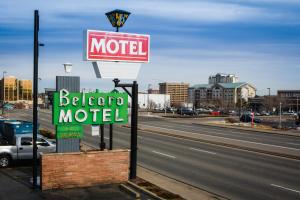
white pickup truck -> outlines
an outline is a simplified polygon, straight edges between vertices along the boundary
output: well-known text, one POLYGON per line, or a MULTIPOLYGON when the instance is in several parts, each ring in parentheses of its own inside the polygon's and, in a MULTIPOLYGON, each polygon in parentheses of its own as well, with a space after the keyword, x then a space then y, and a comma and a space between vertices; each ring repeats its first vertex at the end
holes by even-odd
MULTIPOLYGON (((11 163, 13 161, 19 160, 32 159, 33 157, 33 151, 32 134, 19 134, 21 135, 16 135, 14 138, 14 144, 9 144, 4 140, 1 141, 0 148, 0 168, 8 167, 11 163)), ((55 143, 49 141, 45 138, 40 135, 38 135, 37 139, 38 155, 38 159, 41 152, 42 153, 49 153, 54 152, 56 151, 56 147, 55 143)))

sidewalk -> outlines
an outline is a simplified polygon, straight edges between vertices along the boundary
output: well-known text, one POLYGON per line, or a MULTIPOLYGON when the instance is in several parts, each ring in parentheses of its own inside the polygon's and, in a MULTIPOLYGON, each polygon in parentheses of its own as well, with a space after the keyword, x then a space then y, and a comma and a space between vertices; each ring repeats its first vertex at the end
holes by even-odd
POLYGON ((136 198, 134 198, 120 189, 118 184, 99 186, 90 187, 84 188, 79 188, 60 190, 54 190, 42 191, 38 190, 36 191, 32 190, 30 182, 31 178, 31 166, 18 166, 13 168, 0 169, 0 199, 3 200, 91 200, 95 199, 116 200, 131 200, 136 198))
POLYGON ((166 190, 179 195, 184 198, 188 200, 225 200, 226 198, 220 196, 200 189, 184 183, 168 177, 139 166, 137 170, 137 176, 141 178, 166 190))

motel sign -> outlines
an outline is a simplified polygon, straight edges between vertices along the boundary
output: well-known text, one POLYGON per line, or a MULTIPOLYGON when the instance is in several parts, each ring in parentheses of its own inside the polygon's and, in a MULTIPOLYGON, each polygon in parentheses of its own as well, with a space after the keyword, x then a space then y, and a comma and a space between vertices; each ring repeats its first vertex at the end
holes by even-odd
POLYGON ((86 51, 84 54, 85 60, 90 61, 100 60, 105 61, 113 61, 136 62, 149 62, 149 50, 150 44, 149 46, 150 39, 149 35, 143 35, 139 34, 108 32, 103 31, 87 30, 85 37, 86 37, 84 42, 85 44, 84 50, 86 51))

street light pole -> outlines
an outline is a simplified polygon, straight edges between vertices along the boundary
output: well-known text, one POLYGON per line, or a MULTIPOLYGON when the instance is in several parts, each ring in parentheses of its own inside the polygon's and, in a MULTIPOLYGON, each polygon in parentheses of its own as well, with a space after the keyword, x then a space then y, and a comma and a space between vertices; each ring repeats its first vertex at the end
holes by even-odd
POLYGON ((3 95, 2 110, 2 116, 4 114, 4 110, 5 98, 5 74, 8 72, 4 71, 3 72, 3 80, 2 78, 3 82, 2 80, 3 84, 3 95))
POLYGON ((38 124, 38 74, 38 62, 39 50, 39 46, 44 46, 44 44, 40 43, 39 42, 38 36, 39 28, 39 11, 35 9, 34 14, 34 54, 33 65, 34 63, 33 70, 33 188, 37 190, 37 174, 38 170, 37 149, 37 144, 38 124))
POLYGON ((299 112, 298 105, 298 101, 299 95, 297 95, 297 114, 299 112))
POLYGON ((270 92, 271 88, 268 88, 267 87, 269 96, 268 101, 268 112, 270 112, 270 103, 271 105, 270 101, 271 102, 270 96, 270 92))
POLYGON ((282 122, 281 113, 282 115, 281 111, 282 103, 280 101, 280 115, 279 126, 280 130, 282 127, 282 123, 281 120, 282 122))

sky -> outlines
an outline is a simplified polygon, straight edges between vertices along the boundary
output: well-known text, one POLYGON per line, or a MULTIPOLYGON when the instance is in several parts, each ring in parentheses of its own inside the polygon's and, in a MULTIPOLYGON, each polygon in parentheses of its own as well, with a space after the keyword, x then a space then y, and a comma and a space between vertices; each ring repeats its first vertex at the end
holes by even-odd
MULTIPOLYGON (((300 89, 300 0, 169 0, 130 0, 124 1, 100 0, 53 0, 49 1, 31 0, 13 0, 9 1, 0 1, 0 71, 7 71, 7 75, 13 75, 21 79, 32 79, 33 67, 33 17, 35 8, 39 10, 40 18, 40 42, 46 45, 40 48, 39 61, 39 89, 55 87, 55 75, 65 75, 62 63, 69 62, 73 64, 72 75, 81 77, 81 87, 90 90, 98 88, 107 91, 113 88, 112 80, 97 79, 91 63, 83 60, 83 32, 87 29, 114 31, 104 13, 116 9, 122 9, 132 12, 125 25, 119 32, 149 34, 151 38, 151 52, 150 62, 142 65, 137 80, 139 84, 140 91, 145 91, 147 87, 158 88, 157 84, 164 81, 169 82, 185 82, 191 85, 203 83, 207 83, 209 76, 218 73, 236 74, 241 82, 248 82, 257 88, 257 94, 268 94, 267 88, 271 88, 271 93, 275 94, 278 89, 300 89)), ((133 80, 122 80, 122 82, 130 82, 133 80)))

